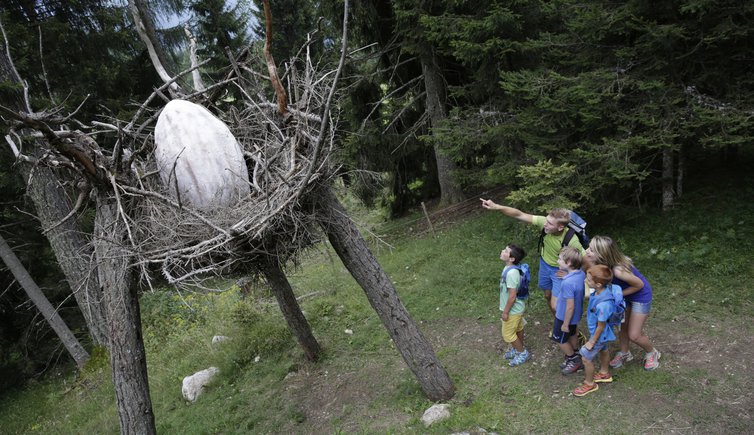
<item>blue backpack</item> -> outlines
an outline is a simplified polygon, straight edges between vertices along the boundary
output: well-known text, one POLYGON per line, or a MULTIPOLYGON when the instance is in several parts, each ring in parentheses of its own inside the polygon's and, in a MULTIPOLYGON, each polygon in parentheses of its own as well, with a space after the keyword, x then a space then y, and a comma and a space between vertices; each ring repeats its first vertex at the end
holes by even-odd
POLYGON ((529 293, 529 287, 531 279, 530 270, 528 264, 520 264, 518 265, 513 265, 509 268, 506 268, 503 272, 501 276, 501 282, 506 284, 507 272, 513 269, 517 270, 521 276, 521 280, 518 288, 516 297, 523 300, 528 299, 529 293))
POLYGON ((597 301, 592 309, 593 313, 598 305, 605 302, 611 302, 614 308, 613 313, 607 321, 608 326, 612 327, 614 326, 618 326, 623 322, 625 315, 626 301, 624 300, 621 287, 615 284, 612 284, 604 290, 600 295, 596 296, 597 301))

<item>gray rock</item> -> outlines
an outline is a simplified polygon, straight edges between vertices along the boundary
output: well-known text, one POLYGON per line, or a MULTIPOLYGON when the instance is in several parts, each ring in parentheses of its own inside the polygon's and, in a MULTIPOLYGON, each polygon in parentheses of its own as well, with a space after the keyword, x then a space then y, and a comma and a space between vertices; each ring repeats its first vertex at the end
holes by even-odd
POLYGON ((213 345, 224 342, 224 341, 229 340, 229 337, 220 335, 217 335, 212 338, 212 343, 213 345))
POLYGON ((425 411, 421 419, 425 426, 426 427, 450 417, 450 410, 449 412, 450 405, 446 404, 436 404, 431 407, 425 411))
POLYGON ((182 393, 184 398, 189 401, 195 402, 199 396, 203 393, 205 387, 215 375, 219 373, 219 369, 216 367, 210 367, 210 368, 200 371, 190 376, 184 377, 182 384, 182 393))

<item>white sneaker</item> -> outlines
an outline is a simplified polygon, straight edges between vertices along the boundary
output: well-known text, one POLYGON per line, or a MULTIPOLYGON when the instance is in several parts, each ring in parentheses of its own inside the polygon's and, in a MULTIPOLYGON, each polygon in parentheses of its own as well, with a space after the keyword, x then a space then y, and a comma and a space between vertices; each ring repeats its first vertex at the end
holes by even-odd
POLYGON ((630 351, 623 353, 625 352, 617 351, 613 359, 609 363, 610 367, 617 368, 622 367, 624 363, 633 360, 633 356, 630 351))

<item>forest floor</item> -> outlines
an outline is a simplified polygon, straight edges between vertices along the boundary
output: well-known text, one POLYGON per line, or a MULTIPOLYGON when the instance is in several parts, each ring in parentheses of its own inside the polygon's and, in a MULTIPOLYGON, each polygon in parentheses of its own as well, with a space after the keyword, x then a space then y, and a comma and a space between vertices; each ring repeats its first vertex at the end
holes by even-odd
MULTIPOLYGON (((601 385, 599 391, 582 399, 571 396, 571 392, 583 379, 583 372, 568 376, 561 375, 557 366, 562 357, 559 348, 547 338, 550 322, 530 321, 527 327, 527 344, 534 357, 522 367, 510 368, 502 357, 505 348, 497 326, 466 319, 448 319, 421 325, 436 350, 455 349, 452 356, 445 356, 442 360, 449 372, 480 370, 502 373, 511 370, 523 371, 528 378, 526 390, 539 402, 556 404, 559 400, 583 400, 586 407, 599 400, 616 405, 608 412, 630 414, 637 420, 632 427, 613 428, 613 433, 635 432, 684 433, 750 433, 754 426, 754 377, 750 372, 754 353, 750 328, 741 328, 740 322, 722 319, 709 327, 722 333, 709 340, 700 340, 705 328, 683 320, 670 323, 651 321, 648 328, 656 347, 662 352, 661 365, 652 376, 660 376, 661 389, 651 388, 651 384, 637 386, 621 381, 630 376, 643 376, 641 350, 632 346, 635 357, 625 368, 613 369, 614 383, 601 385), (677 388, 690 394, 671 394, 677 388)), ((304 369, 288 379, 285 388, 286 400, 298 405, 306 418, 305 423, 289 429, 302 433, 357 433, 361 431, 377 433, 406 425, 415 416, 408 412, 400 413, 374 406, 384 392, 393 389, 392 384, 407 368, 397 356, 386 364, 366 363, 345 371, 331 368, 326 364, 304 369)), ((458 392, 452 403, 458 407, 470 407, 483 391, 467 388, 458 392)), ((507 400, 516 401, 505 392, 510 386, 502 384, 477 386, 497 389, 507 400)), ((472 433, 488 426, 480 420, 477 427, 457 428, 472 433)), ((526 430, 538 431, 538 424, 532 423, 526 430)), ((588 425, 576 424, 574 428, 588 429, 588 425)))

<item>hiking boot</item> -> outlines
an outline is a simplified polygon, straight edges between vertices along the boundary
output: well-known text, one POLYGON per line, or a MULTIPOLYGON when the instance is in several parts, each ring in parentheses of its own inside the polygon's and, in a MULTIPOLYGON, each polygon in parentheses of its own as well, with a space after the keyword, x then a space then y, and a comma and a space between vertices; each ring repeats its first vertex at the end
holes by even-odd
POLYGON ((509 362, 509 366, 514 367, 522 364, 531 358, 531 353, 525 348, 523 352, 517 353, 517 355, 509 362))
POLYGON ((566 356, 565 355, 563 361, 559 364, 559 368, 562 369, 566 366, 568 361, 568 357, 566 356))
POLYGON ((573 374, 579 370, 583 369, 583 364, 581 358, 579 354, 575 354, 574 356, 568 359, 565 366, 561 371, 562 374, 565 375, 573 374))
POLYGON ((514 348, 510 348, 509 350, 505 352, 504 357, 506 359, 513 359, 518 353, 518 351, 514 348))
POLYGON ((644 369, 649 371, 654 370, 660 366, 659 360, 662 354, 658 350, 654 349, 654 350, 646 355, 644 361, 644 369))
POLYGON ((585 383, 573 390, 573 392, 574 396, 581 397, 598 390, 600 388, 599 387, 596 382, 591 385, 588 385, 585 383))
POLYGON ((633 360, 633 356, 630 351, 623 353, 625 352, 617 351, 613 359, 609 363, 610 367, 617 368, 622 367, 624 363, 633 360))
POLYGON ((604 374, 598 372, 594 374, 594 382, 597 383, 608 383, 613 382, 613 378, 611 374, 610 373, 604 374))
MULTIPOLYGON (((566 367, 568 361, 568 357, 566 356, 564 356, 564 360, 559 365, 559 367, 561 370, 566 367)), ((579 352, 577 351, 575 354, 575 356, 579 358, 579 362, 581 357, 579 352)))

